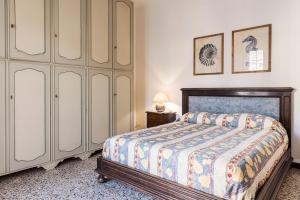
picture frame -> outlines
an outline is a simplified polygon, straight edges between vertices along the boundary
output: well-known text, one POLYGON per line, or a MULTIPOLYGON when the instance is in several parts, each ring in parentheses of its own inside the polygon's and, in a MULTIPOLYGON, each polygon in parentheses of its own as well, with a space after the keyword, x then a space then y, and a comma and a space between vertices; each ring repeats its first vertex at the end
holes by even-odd
POLYGON ((266 25, 258 26, 242 29, 236 30, 232 32, 232 74, 245 73, 271 72, 272 48, 272 27, 271 23, 266 25))
POLYGON ((196 75, 209 75, 224 74, 224 33, 220 33, 216 34, 210 35, 194 38, 194 46, 193 59, 194 63, 193 74, 196 75))

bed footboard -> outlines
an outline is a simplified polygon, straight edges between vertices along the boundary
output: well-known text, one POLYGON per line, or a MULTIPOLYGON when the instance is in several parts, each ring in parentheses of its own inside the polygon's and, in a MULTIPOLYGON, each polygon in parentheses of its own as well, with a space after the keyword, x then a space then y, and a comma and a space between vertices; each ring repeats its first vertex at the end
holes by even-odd
MULTIPOLYGON (((221 200, 222 198, 217 197, 213 195, 202 192, 201 191, 186 187, 159 177, 148 174, 141 171, 130 168, 112 161, 107 160, 100 156, 97 161, 97 167, 96 171, 99 175, 98 179, 100 183, 105 183, 110 179, 114 179, 130 185, 131 186, 143 192, 159 199, 170 200, 221 200)), ((276 197, 281 185, 283 182, 292 163, 291 150, 290 152, 290 148, 283 156, 275 168, 273 172, 262 188, 258 192, 256 199, 259 200, 271 200, 276 199, 276 197)))
POLYGON ((100 181, 101 183, 104 178, 104 182, 110 179, 117 180, 130 185, 130 186, 135 188, 158 199, 171 200, 221 200, 221 198, 216 197, 212 195, 180 185, 174 182, 169 181, 156 176, 150 175, 138 170, 133 169, 105 159, 101 155, 97 161, 97 167, 96 171, 99 175, 100 181))

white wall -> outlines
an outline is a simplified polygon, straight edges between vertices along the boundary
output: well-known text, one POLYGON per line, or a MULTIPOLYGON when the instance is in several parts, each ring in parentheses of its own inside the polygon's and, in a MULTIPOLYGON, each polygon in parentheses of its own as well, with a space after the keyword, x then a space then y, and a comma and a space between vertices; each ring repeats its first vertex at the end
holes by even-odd
POLYGON ((300 38, 300 0, 294 0, 215 0, 136 0, 136 22, 135 30, 136 39, 135 43, 136 57, 135 63, 136 69, 136 127, 143 127, 145 123, 145 110, 151 109, 153 96, 160 91, 166 92, 172 100, 168 108, 181 113, 181 95, 180 88, 187 87, 249 87, 253 86, 263 87, 290 86, 295 88, 293 134, 292 142, 293 148, 293 155, 300 163, 300 93, 296 91, 300 86, 300 64, 298 64, 300 38), (231 34, 232 30, 267 24, 273 24, 273 44, 272 73, 231 74, 231 34), (221 32, 225 32, 225 75, 193 76, 193 38, 196 37, 221 32))

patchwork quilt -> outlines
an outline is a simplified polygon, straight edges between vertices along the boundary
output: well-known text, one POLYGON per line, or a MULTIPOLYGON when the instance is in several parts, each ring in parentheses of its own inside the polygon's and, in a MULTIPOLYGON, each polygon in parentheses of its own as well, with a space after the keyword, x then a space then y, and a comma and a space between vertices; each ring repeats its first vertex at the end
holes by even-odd
POLYGON ((285 130, 279 122, 269 117, 260 115, 243 113, 233 114, 193 113, 187 113, 181 117, 180 121, 165 125, 123 134, 111 138, 106 141, 104 145, 103 154, 104 158, 153 175, 176 182, 185 186, 189 187, 227 199, 254 199, 256 192, 264 183, 288 147, 288 137, 285 130))

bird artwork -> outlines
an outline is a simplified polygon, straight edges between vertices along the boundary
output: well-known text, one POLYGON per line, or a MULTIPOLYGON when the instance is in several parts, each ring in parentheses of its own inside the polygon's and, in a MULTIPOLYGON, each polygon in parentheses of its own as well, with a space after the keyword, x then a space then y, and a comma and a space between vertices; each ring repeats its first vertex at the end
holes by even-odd
POLYGON ((271 53, 272 47, 271 49, 272 35, 272 24, 268 24, 264 25, 246 28, 241 29, 232 31, 232 73, 246 73, 267 72, 271 72, 271 53))
POLYGON ((216 46, 212 44, 205 44, 200 50, 199 55, 199 59, 202 64, 208 67, 215 65, 215 61, 214 60, 217 55, 217 53, 218 51, 216 46))
POLYGON ((257 45, 257 39, 253 36, 251 35, 249 36, 241 42, 245 43, 249 43, 248 44, 245 49, 248 55, 251 51, 256 51, 258 50, 257 45))
MULTIPOLYGON (((253 36, 251 35, 249 36, 242 41, 242 43, 248 43, 246 47, 245 48, 246 53, 250 56, 250 53, 256 52, 258 51, 257 44, 257 39, 253 36)), ((246 61, 248 62, 245 63, 247 67, 249 67, 250 63, 251 62, 246 61)))

